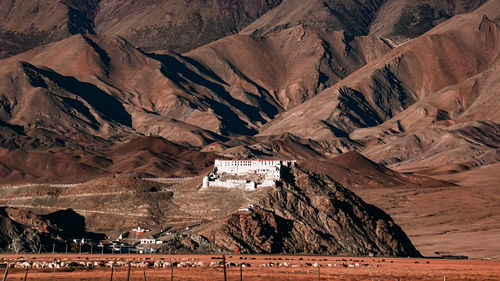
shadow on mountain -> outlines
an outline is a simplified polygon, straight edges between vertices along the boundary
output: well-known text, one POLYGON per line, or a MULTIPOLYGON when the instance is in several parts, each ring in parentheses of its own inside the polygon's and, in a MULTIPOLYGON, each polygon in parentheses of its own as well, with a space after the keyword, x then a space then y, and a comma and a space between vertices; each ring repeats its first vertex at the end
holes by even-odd
MULTIPOLYGON (((267 101, 263 98, 257 98, 259 105, 253 106, 245 103, 231 96, 222 85, 211 81, 205 78, 185 65, 185 63, 189 63, 199 72, 204 74, 222 84, 226 84, 223 80, 211 71, 194 60, 182 57, 186 62, 181 61, 176 57, 168 55, 152 54, 146 54, 150 57, 163 63, 164 65, 161 70, 163 74, 179 86, 179 87, 184 88, 181 84, 190 84, 189 82, 199 85, 215 93, 220 98, 227 102, 231 106, 237 108, 253 122, 259 122, 264 123, 268 122, 262 116, 260 112, 264 113, 272 118, 279 112, 276 106, 267 101)), ((258 131, 248 128, 244 122, 226 105, 220 102, 208 98, 203 101, 209 104, 212 109, 219 115, 223 117, 224 127, 229 131, 240 134, 249 135, 254 135, 258 131)))
POLYGON ((43 216, 51 222, 52 226, 53 225, 59 230, 61 235, 66 239, 84 238, 88 238, 94 240, 100 240, 105 239, 105 235, 101 233, 86 232, 86 225, 85 218, 77 213, 71 209, 57 211, 43 216))
POLYGON ((26 62, 22 62, 23 67, 35 71, 56 83, 66 91, 74 94, 80 97, 110 120, 117 122, 126 126, 132 126, 132 121, 131 117, 120 102, 115 98, 106 93, 93 84, 82 82, 71 76, 64 76, 48 68, 38 68, 26 62))

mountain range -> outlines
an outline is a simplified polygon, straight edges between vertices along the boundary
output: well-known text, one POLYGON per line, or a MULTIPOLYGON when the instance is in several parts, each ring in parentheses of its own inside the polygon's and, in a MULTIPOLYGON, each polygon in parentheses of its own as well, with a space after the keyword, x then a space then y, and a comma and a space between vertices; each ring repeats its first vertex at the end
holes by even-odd
MULTIPOLYGON (((213 0, 171 1, 159 0, 137 1, 92 0, 86 1, 32 1, 0 0, 0 182, 7 184, 43 182, 60 183, 82 182, 99 177, 131 172, 160 177, 183 177, 196 175, 209 168, 215 158, 293 158, 312 171, 324 173, 348 188, 362 192, 364 201, 378 205, 370 191, 379 188, 448 188, 453 201, 454 188, 477 186, 495 186, 499 181, 488 173, 500 164, 500 121, 498 88, 500 81, 499 2, 494 0, 407 1, 403 0, 299 0, 217 1, 213 0)), ((500 215, 494 208, 493 217, 500 215)))

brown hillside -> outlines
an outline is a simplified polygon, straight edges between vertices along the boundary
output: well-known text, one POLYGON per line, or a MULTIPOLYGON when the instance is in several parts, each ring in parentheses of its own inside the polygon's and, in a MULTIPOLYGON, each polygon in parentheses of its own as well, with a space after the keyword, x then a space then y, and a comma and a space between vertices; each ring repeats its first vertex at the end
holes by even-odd
POLYGON ((389 187, 413 185, 425 187, 438 187, 453 185, 447 182, 425 177, 399 173, 373 162, 357 152, 350 151, 333 158, 322 160, 311 159, 301 161, 300 164, 306 168, 316 173, 325 174, 345 186, 355 191, 360 189, 371 188, 389 187))
MULTIPOLYGON (((369 64, 311 100, 283 114, 262 128, 259 135, 271 135, 286 131, 301 137, 311 137, 316 140, 330 140, 335 137, 350 134, 351 139, 368 146, 377 143, 383 144, 384 148, 373 146, 366 151, 366 155, 378 162, 391 158, 390 154, 385 152, 393 144, 392 139, 403 142, 403 138, 409 135, 406 131, 414 132, 420 129, 440 134, 454 129, 445 128, 448 124, 463 123, 462 128, 470 120, 488 120, 498 122, 494 106, 496 98, 494 91, 480 90, 481 86, 489 87, 495 83, 482 84, 482 80, 494 81, 498 59, 497 27, 485 17, 473 14, 455 16, 449 21, 438 26, 424 35, 392 51, 382 58, 369 64), (468 87, 473 91, 455 91, 457 87, 468 87), (373 155, 370 150, 381 154, 383 158, 373 155), (424 54, 420 53, 422 49, 429 50, 424 54), (354 130, 364 127, 372 127, 367 129, 354 130), (470 54, 464 57, 463 53, 470 54), (332 108, 338 109, 332 112, 332 108)), ((410 149, 417 149, 422 137, 407 138, 413 142, 410 149)), ((399 156, 393 158, 390 162, 405 160, 407 156, 399 156)), ((488 127, 496 127, 495 122, 488 127)), ((443 164, 442 160, 434 165, 443 164)))

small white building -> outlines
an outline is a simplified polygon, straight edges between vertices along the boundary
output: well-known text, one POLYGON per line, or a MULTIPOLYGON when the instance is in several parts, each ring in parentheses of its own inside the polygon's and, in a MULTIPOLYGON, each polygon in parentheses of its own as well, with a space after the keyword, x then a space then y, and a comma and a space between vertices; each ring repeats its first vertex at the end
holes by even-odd
POLYGON ((144 238, 140 240, 140 244, 156 244, 157 240, 153 238, 144 238))

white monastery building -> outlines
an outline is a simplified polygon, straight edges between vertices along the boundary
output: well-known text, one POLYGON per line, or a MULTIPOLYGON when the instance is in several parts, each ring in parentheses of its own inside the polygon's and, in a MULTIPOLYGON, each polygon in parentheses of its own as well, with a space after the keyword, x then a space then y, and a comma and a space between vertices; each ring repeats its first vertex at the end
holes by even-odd
POLYGON ((249 190, 253 190, 260 186, 274 186, 276 181, 281 180, 283 168, 288 168, 297 161, 295 160, 267 160, 263 159, 251 160, 228 160, 216 159, 214 165, 214 172, 208 177, 204 177, 202 188, 207 188, 210 186, 219 186, 229 188, 243 188, 249 190), (222 181, 218 180, 218 174, 222 173, 225 173, 239 177, 254 174, 262 175, 266 178, 262 183, 258 184, 254 182, 240 179, 230 179, 226 181, 222 181))

